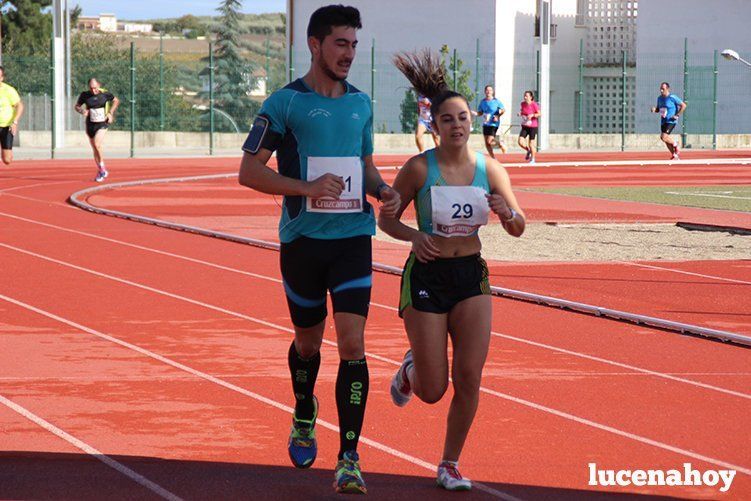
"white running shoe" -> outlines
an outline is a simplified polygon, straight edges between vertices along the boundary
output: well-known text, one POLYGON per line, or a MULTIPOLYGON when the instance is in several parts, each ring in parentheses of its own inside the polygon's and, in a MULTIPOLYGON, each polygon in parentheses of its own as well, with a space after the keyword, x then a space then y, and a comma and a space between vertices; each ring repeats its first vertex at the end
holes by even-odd
POLYGON ((534 158, 530 158, 530 161, 529 159, 528 164, 533 165, 531 164, 536 164, 536 160, 534 158))
POLYGON ((437 475, 437 484, 444 489, 451 491, 466 491, 471 490, 472 486, 471 480, 464 478, 458 470, 456 463, 445 461, 438 466, 437 475))
POLYGON ((676 151, 672 156, 672 160, 680 160, 679 154, 676 151))
POLYGON ((398 406, 401 407, 405 406, 411 398, 413 392, 409 381, 406 372, 409 366, 413 365, 413 359, 411 350, 407 350, 402 364, 395 374, 392 379, 390 391, 393 403, 398 406))

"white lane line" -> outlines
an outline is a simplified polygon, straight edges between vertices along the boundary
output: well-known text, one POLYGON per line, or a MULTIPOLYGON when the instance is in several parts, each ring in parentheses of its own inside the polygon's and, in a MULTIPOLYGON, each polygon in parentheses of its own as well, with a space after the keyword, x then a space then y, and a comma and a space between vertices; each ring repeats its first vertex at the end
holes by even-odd
POLYGON ((580 161, 574 160, 570 161, 550 162, 537 162, 533 166, 526 163, 500 163, 505 167, 580 167, 595 166, 599 167, 616 166, 663 166, 678 165, 682 166, 707 165, 723 165, 742 166, 751 163, 751 158, 737 158, 717 158, 695 159, 669 160, 646 159, 638 160, 602 160, 580 161))
MULTIPOLYGON (((751 399, 751 395, 696 381, 615 361, 594 356, 504 334, 493 331, 491 335, 522 343, 606 364, 628 369, 633 371, 682 383, 747 399, 751 399)), ((264 275, 249 272, 213 263, 147 247, 76 230, 66 228, 0 212, 0 216, 3 216, 80 235, 146 251, 222 270, 276 283, 283 283, 280 279, 264 275)), ((399 311, 395 307, 371 301, 372 306, 391 311, 399 311)))
POLYGON ((676 269, 661 266, 645 264, 645 263, 621 261, 616 261, 617 263, 624 264, 631 266, 640 267, 651 269, 671 272, 681 274, 703 278, 713 279, 715 280, 746 285, 751 285, 751 281, 740 280, 722 277, 714 275, 710 275, 676 269))
POLYGON ((569 420, 604 431, 648 445, 670 451, 684 456, 726 468, 733 469, 743 474, 751 476, 751 469, 720 460, 677 447, 618 429, 545 406, 541 405, 506 394, 492 390, 481 388, 482 391, 507 400, 569 420))
POLYGON ((0 190, 0 193, 7 193, 13 191, 20 190, 28 188, 33 188, 42 186, 46 186, 45 187, 54 185, 67 184, 75 181, 65 180, 67 181, 56 181, 43 183, 39 183, 19 186, 3 189, 0 190))
POLYGON ((90 233, 63 227, 2 212, 0 212, 0 216, 18 220, 62 231, 108 242, 120 245, 174 258, 218 269, 256 278, 272 281, 278 283, 282 283, 282 280, 237 269, 173 253, 139 245, 90 233))
POLYGON ((733 196, 721 194, 701 193, 679 192, 670 191, 666 191, 665 194, 681 196, 709 197, 712 198, 734 199, 741 200, 751 200, 751 197, 747 197, 733 196))
MULTIPOLYGON (((744 393, 700 382, 679 377, 666 373, 659 372, 611 360, 546 344, 501 333, 495 331, 491 331, 492 336, 506 339, 577 357, 630 370, 638 373, 661 378, 694 386, 746 399, 751 400, 751 394, 744 393)), ((370 303, 389 310, 398 311, 398 309, 390 306, 370 303)), ((546 376, 544 372, 541 376, 546 376)), ((588 372, 585 374, 592 374, 588 372)))
MULTIPOLYGON (((0 403, 4 405, 39 426, 96 459, 142 486, 150 490, 162 498, 173 501, 180 501, 183 499, 150 480, 77 438, 9 399, 0 394, 0 403)), ((0 298, 7 300, 10 299, 0 295, 0 298)))
POLYGON ((46 205, 62 207, 69 209, 81 210, 69 204, 59 202, 37 199, 16 194, 12 193, 0 193, 0 197, 4 196, 8 197, 12 197, 28 201, 39 203, 46 205))
MULTIPOLYGON (((293 408, 257 393, 231 383, 136 345, 93 329, 16 299, 0 294, 0 299, 64 324, 148 357, 187 373, 258 401, 289 414, 294 412, 293 408)), ((433 464, 361 435, 360 441, 376 449, 426 469, 434 473, 436 468, 433 464)), ((506 493, 497 490, 478 482, 473 482, 474 487, 507 501, 519 501, 518 499, 506 493)), ((338 434, 340 429, 334 424, 319 418, 317 424, 338 434)), ((390 361, 398 365, 396 361, 390 361)))
MULTIPOLYGON (((19 248, 0 243, 0 247, 4 247, 25 254, 91 274, 129 285, 206 308, 250 321, 286 332, 293 332, 292 329, 209 304, 116 277, 108 275, 19 248)), ((704 456, 698 456, 693 452, 675 447, 670 445, 623 431, 550 408, 525 400, 481 387, 481 391, 546 412, 548 408, 553 414, 590 426, 607 431, 616 430, 618 435, 629 438, 673 452, 682 451, 685 456, 695 458, 706 458, 709 463, 725 467, 730 463, 704 456)), ((400 366, 401 362, 366 352, 368 357, 396 366, 400 366)), ((751 471, 738 466, 737 470, 751 475, 751 471)), ((328 341, 327 344, 335 346, 334 342, 328 341)), ((0 295, 0 300, 8 297, 0 295)))
MULTIPOLYGON (((0 376, 0 382, 13 383, 53 383, 61 381, 66 381, 87 383, 100 382, 147 382, 186 381, 191 380, 191 376, 175 375, 121 375, 116 377, 107 375, 102 377, 88 376, 0 376)), ((556 371, 543 371, 531 372, 527 370, 506 370, 500 371, 496 370, 494 375, 506 378, 518 378, 528 380, 541 380, 553 378, 563 378, 580 380, 593 378, 614 377, 629 379, 646 377, 651 375, 632 372, 596 372, 556 371)), ((751 372, 676 372, 669 375, 681 376, 751 377, 751 372)), ((249 379, 255 377, 255 373, 218 373, 214 376, 225 379, 249 379)))

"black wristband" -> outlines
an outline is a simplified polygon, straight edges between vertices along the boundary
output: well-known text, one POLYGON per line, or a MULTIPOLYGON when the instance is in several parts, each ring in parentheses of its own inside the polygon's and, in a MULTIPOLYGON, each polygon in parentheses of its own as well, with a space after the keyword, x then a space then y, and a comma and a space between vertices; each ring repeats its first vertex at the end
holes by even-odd
POLYGON ((382 189, 390 187, 385 182, 381 182, 376 188, 375 192, 375 196, 378 201, 382 201, 381 193, 382 189))

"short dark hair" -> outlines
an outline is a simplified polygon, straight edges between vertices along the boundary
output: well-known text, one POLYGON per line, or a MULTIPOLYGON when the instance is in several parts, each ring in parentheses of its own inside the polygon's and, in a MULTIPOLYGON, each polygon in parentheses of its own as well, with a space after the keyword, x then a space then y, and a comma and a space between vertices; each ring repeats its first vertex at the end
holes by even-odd
POLYGON ((331 34, 334 26, 345 26, 360 29, 362 28, 360 13, 358 9, 354 7, 339 4, 325 6, 318 9, 311 15, 307 30, 307 37, 314 37, 322 42, 326 36, 331 34))
POLYGON ((665 85, 669 90, 670 86, 668 82, 667 82, 661 82, 660 86, 665 85))

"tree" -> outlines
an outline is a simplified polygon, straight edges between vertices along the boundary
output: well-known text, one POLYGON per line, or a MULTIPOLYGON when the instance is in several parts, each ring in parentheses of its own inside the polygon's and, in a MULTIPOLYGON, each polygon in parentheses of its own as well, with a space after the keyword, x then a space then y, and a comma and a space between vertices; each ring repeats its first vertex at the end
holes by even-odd
POLYGON ((3 11, 2 18, 2 50, 4 54, 12 54, 16 56, 28 56, 48 54, 52 32, 52 14, 48 12, 42 12, 51 6, 53 0, 1 0, 0 5, 3 11))
POLYGON ((405 92, 405 96, 400 105, 400 113, 399 117, 402 133, 412 133, 415 131, 418 111, 417 100, 416 94, 412 88, 410 88, 405 92))
MULTIPOLYGON (((416 93, 410 88, 405 93, 405 95, 400 105, 400 114, 399 118, 401 127, 403 133, 411 133, 415 131, 418 110, 416 93)), ((457 80, 456 90, 467 98, 468 103, 472 103, 476 95, 471 88, 469 83, 471 75, 470 70, 464 69, 462 60, 457 57, 456 62, 456 70, 457 80)), ((443 45, 441 49, 442 63, 445 69, 446 77, 446 82, 449 89, 454 90, 454 64, 453 57, 449 57, 449 49, 447 45, 443 45)))
MULTIPOLYGON (((475 94, 470 85, 470 81, 471 73, 469 69, 464 69, 464 61, 458 57, 456 59, 456 91, 464 95, 469 103, 474 102, 475 94)), ((452 55, 449 54, 449 46, 443 45, 441 49, 443 64, 446 69, 446 82, 450 90, 455 89, 454 82, 454 61, 452 55)))
MULTIPOLYGON (((72 72, 74 95, 87 88, 88 80, 93 77, 98 79, 104 88, 116 95, 122 101, 113 128, 123 130, 130 129, 130 50, 126 47, 118 46, 116 39, 113 35, 92 35, 79 33, 72 39, 73 68, 72 72)), ((159 58, 157 53, 138 53, 136 63, 136 130, 160 130, 159 58)), ((176 64, 165 61, 164 76, 165 126, 165 130, 201 131, 200 114, 180 93, 179 68, 176 64)), ((192 72, 197 73, 198 68, 194 68, 192 72)))
MULTIPOLYGON (((240 25, 242 0, 222 0, 218 9, 221 15, 215 28, 215 48, 214 91, 215 107, 231 115, 242 129, 249 129, 250 122, 260 105, 250 98, 250 92, 256 85, 257 78, 253 76, 254 65, 240 54, 240 50, 249 48, 240 38, 244 31, 240 25)), ((217 124, 219 129, 233 130, 228 123, 224 128, 221 124, 226 122, 219 120, 217 124)), ((209 72, 208 68, 200 73, 206 78, 209 72)), ((208 92, 203 92, 201 97, 208 98, 208 92)))

